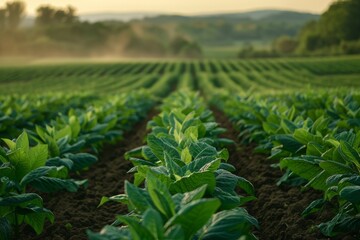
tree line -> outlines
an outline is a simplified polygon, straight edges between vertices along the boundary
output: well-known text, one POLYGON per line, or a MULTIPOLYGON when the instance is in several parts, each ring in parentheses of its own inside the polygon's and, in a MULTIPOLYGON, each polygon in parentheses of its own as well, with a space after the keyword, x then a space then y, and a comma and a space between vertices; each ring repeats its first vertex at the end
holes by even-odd
POLYGON ((42 5, 37 8, 34 24, 30 27, 21 26, 26 15, 26 6, 24 2, 20 1, 14 1, 12 2, 7 2, 4 7, 0 7, 0 56, 33 56, 37 57, 48 56, 99 56, 122 57, 202 57, 202 52, 201 47, 189 36, 181 34, 175 34, 153 24, 143 24, 108 21, 93 23, 80 20, 75 8, 70 6, 63 8, 55 7, 48 5, 42 5))
POLYGON ((282 36, 274 40, 271 50, 257 50, 250 44, 244 47, 239 53, 239 57, 268 57, 291 56, 333 55, 356 54, 360 54, 360 0, 339 0, 332 3, 328 9, 321 16, 319 20, 311 21, 304 26, 297 35, 296 37, 282 36))

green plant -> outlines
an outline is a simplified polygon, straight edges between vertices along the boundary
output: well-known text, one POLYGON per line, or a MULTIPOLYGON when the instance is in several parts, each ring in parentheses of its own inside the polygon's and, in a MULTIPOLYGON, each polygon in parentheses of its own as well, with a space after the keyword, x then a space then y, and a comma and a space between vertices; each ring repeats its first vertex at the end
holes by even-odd
POLYGON ((42 232, 44 221, 48 218, 52 223, 54 216, 50 211, 43 207, 43 203, 41 197, 34 193, 27 193, 27 185, 39 191, 46 192, 54 192, 63 189, 74 192, 86 181, 76 181, 69 179, 64 179, 67 175, 67 169, 64 167, 45 166, 48 156, 48 149, 47 145, 39 144, 33 147, 29 147, 29 141, 27 133, 23 132, 14 142, 8 139, 3 139, 9 149, 0 147, 0 170, 1 176, 0 199, 0 214, 6 230, 11 231, 10 225, 14 226, 16 236, 18 233, 18 226, 22 223, 29 224, 35 231, 38 235, 42 232))
POLYGON ((238 208, 216 212, 220 206, 220 201, 215 198, 203 198, 208 186, 204 185, 190 192, 178 193, 172 196, 166 185, 162 184, 155 176, 150 173, 147 176, 147 185, 146 189, 139 188, 128 182, 125 183, 125 194, 117 197, 115 201, 126 202, 133 213, 130 215, 118 216, 116 224, 112 226, 107 226, 98 234, 88 231, 88 235, 90 239, 120 239, 124 238, 129 239, 213 239, 236 239, 240 237, 247 237, 247 239, 257 239, 249 232, 253 226, 259 227, 256 219, 249 215, 244 209, 238 208), (125 226, 115 227, 121 223, 125 224, 125 226))

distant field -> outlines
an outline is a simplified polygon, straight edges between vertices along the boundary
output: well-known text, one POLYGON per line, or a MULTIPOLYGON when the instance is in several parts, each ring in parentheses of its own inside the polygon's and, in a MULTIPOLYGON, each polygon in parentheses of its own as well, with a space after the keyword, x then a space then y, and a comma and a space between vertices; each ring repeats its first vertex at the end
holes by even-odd
MULTIPOLYGON (((204 58, 223 58, 232 59, 237 58, 238 54, 243 47, 247 45, 247 42, 233 42, 235 43, 229 45, 223 46, 202 46, 204 58)), ((251 44, 254 48, 259 49, 264 49, 268 50, 269 49, 271 45, 271 41, 267 41, 251 41, 251 44)))
POLYGON ((79 91, 90 93, 103 94, 125 92, 144 87, 152 92, 157 92, 157 86, 161 84, 169 85, 172 90, 177 85, 182 85, 186 80, 192 89, 203 91, 208 83, 215 89, 226 89, 232 92, 244 94, 291 89, 295 90, 328 87, 332 88, 345 87, 355 88, 360 87, 360 56, 355 57, 330 58, 268 59, 246 60, 162 61, 132 61, 114 62, 110 60, 96 63, 93 59, 86 62, 79 60, 72 63, 65 63, 60 61, 45 65, 40 62, 25 66, 9 66, 0 68, 0 94, 22 93, 69 92, 75 93, 79 91))

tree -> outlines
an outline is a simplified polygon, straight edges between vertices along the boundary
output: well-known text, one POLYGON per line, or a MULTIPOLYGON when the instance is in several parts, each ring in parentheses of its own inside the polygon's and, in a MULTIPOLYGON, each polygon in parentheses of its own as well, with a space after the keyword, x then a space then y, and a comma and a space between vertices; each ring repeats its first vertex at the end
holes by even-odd
POLYGON ((72 23, 78 20, 78 18, 76 14, 76 10, 75 8, 71 6, 67 6, 66 11, 67 13, 65 22, 68 23, 72 23))
POLYGON ((67 12, 65 10, 59 9, 57 10, 56 10, 54 14, 53 19, 55 23, 65 23, 67 18, 67 12))
POLYGON ((182 50, 183 47, 187 46, 190 42, 185 37, 181 36, 177 36, 171 40, 170 45, 170 51, 174 56, 179 55, 182 50))
POLYGON ((15 30, 13 29, 17 29, 21 21, 25 15, 25 3, 20 1, 13 1, 15 2, 10 2, 6 3, 7 23, 10 29, 15 30))
MULTIPOLYGON (((301 31, 299 37, 299 46, 297 50, 298 52, 302 53, 314 51, 321 49, 325 52, 334 47, 339 47, 342 43, 344 47, 349 45, 344 43, 348 41, 353 42, 360 40, 360 0, 338 0, 332 4, 327 11, 323 13, 318 21, 307 24, 301 31)), ((357 42, 351 45, 357 46, 357 42)))
POLYGON ((182 48, 179 54, 179 56, 187 58, 198 58, 202 57, 202 50, 198 43, 192 42, 183 47, 182 48))
POLYGON ((338 43, 342 40, 356 40, 360 38, 360 18, 359 20, 360 12, 360 0, 341 0, 343 1, 338 1, 332 4, 329 8, 321 17, 319 21, 319 27, 321 30, 321 35, 325 37, 329 40, 329 44, 338 43))
POLYGON ((59 8, 58 9, 48 5, 43 5, 45 6, 41 6, 37 9, 36 24, 42 26, 50 25, 55 24, 65 24, 63 23, 69 24, 73 23, 78 20, 77 19, 76 12, 75 8, 69 6, 65 9, 59 8))
POLYGON ((294 39, 288 36, 282 36, 278 38, 277 38, 274 43, 274 50, 279 53, 285 54, 289 54, 294 52, 297 46, 297 41, 294 39))
POLYGON ((36 10, 37 14, 36 19, 36 24, 39 25, 44 25, 51 24, 53 20, 53 17, 55 13, 55 9, 50 6, 41 6, 36 10))

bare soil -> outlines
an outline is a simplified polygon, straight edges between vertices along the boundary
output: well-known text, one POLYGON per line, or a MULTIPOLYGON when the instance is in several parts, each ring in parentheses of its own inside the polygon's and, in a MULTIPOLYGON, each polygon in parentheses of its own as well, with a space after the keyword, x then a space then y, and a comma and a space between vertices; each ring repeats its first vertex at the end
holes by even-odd
POLYGON ((146 125, 149 120, 157 113, 153 110, 146 119, 134 126, 132 131, 126 133, 122 141, 113 145, 105 145, 99 157, 99 161, 92 166, 88 171, 81 172, 77 178, 88 179, 89 185, 86 189, 82 189, 75 193, 63 192, 52 194, 41 194, 44 200, 44 206, 52 211, 55 216, 55 220, 54 224, 46 223, 44 231, 41 235, 37 236, 30 227, 24 227, 19 239, 46 240, 78 240, 87 239, 86 234, 87 229, 98 231, 107 224, 111 224, 115 219, 116 215, 128 213, 128 210, 126 206, 116 203, 108 203, 98 208, 102 196, 113 196, 124 192, 124 180, 132 181, 132 174, 127 173, 132 166, 132 164, 124 159, 124 153, 132 149, 143 145, 147 134, 146 125))

